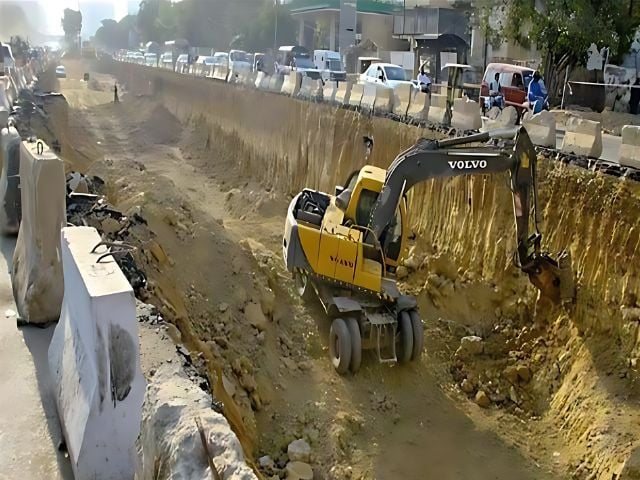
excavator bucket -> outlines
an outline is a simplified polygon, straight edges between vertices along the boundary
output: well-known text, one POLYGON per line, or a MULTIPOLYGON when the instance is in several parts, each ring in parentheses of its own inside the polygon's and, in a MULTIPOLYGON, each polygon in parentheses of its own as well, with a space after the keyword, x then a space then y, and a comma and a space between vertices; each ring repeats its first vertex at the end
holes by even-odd
POLYGON ((547 254, 539 254, 534 261, 534 267, 527 271, 531 283, 540 290, 542 296, 547 298, 556 304, 564 304, 574 301, 576 293, 575 283, 570 252, 564 251, 558 257, 557 261, 547 254))

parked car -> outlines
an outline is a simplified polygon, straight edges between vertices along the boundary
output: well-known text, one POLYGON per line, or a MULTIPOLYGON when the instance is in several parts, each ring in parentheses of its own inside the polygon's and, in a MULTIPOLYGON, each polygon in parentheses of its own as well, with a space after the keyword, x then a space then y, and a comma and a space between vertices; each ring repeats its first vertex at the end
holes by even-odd
POLYGON ((339 52, 328 50, 314 50, 314 63, 316 67, 320 72, 323 81, 346 81, 346 71, 344 70, 339 52))
POLYGON ((145 65, 155 67, 157 66, 158 60, 157 54, 153 53, 148 53, 144 54, 145 64, 145 65))
POLYGON ((183 74, 188 73, 189 63, 189 55, 187 54, 180 54, 177 59, 176 61, 175 68, 175 72, 183 74))
POLYGON ((228 62, 230 75, 234 75, 237 76, 242 73, 247 73, 251 72, 253 60, 249 56, 247 52, 239 50, 231 50, 229 53, 228 62))
POLYGON ((414 85, 411 79, 407 78, 407 75, 404 69, 400 66, 388 63, 372 63, 369 67, 360 77, 362 83, 373 83, 393 88, 399 85, 404 84, 414 85))
POLYGON ((530 68, 526 67, 500 63, 490 63, 486 69, 482 80, 480 92, 480 103, 485 110, 490 104, 490 97, 489 85, 498 73, 500 92, 503 98, 504 106, 514 106, 520 115, 528 108, 527 97, 527 91, 529 84, 533 77, 534 70, 530 68))
POLYGON ((253 56, 253 71, 255 72, 264 71, 265 69, 264 61, 265 59, 265 54, 263 53, 254 53, 253 56))
POLYGON ((320 72, 313 63, 310 53, 306 48, 299 46, 284 46, 279 48, 276 64, 276 71, 280 74, 287 74, 293 71, 298 71, 304 76, 314 79, 320 79, 321 77, 320 72))
POLYGON ((55 70, 57 79, 58 78, 66 78, 66 70, 65 66, 61 65, 58 65, 55 70))

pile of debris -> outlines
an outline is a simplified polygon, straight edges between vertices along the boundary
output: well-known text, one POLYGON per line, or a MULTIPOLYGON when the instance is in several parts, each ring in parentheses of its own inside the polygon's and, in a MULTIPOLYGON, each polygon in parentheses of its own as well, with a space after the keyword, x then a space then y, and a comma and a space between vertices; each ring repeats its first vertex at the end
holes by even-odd
POLYGON ((104 195, 104 181, 97 176, 87 176, 74 171, 67 175, 67 223, 76 226, 88 226, 96 228, 100 233, 104 241, 109 242, 116 261, 132 286, 137 297, 144 296, 143 292, 147 285, 147 279, 145 274, 138 266, 133 254, 135 249, 130 245, 131 236, 129 229, 135 225, 147 225, 146 221, 139 213, 135 213, 131 216, 126 216, 109 204, 104 195))

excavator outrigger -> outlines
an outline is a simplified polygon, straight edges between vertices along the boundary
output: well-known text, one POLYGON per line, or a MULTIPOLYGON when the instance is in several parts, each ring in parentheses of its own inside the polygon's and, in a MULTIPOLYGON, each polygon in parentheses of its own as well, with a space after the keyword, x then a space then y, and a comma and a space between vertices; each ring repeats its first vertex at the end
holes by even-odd
POLYGON ((288 270, 292 272, 300 295, 307 298, 315 292, 332 320, 329 347, 334 366, 339 373, 355 372, 360 368, 362 349, 375 348, 381 362, 408 362, 420 357, 423 346, 423 326, 414 297, 402 294, 397 287, 395 273, 406 247, 408 232, 406 193, 413 186, 426 180, 464 175, 510 172, 517 241, 514 262, 540 291, 541 295, 556 303, 571 301, 575 294, 570 255, 563 251, 556 260, 541 250, 536 182, 536 152, 524 128, 495 131, 439 141, 420 140, 410 148, 399 154, 387 170, 367 165, 352 174, 344 187, 336 187, 335 196, 305 188, 291 201, 288 211, 283 242, 283 255, 288 270), (472 143, 485 142, 494 138, 511 141, 507 146, 467 146, 472 143))

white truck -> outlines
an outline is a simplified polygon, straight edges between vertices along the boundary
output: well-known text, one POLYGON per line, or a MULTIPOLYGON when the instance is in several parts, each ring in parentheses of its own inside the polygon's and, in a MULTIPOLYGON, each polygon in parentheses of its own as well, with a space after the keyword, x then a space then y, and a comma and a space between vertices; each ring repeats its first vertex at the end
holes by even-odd
POLYGON ((346 81, 346 71, 344 70, 339 52, 328 50, 314 50, 314 63, 317 69, 320 71, 321 77, 324 82, 329 81, 346 81))

